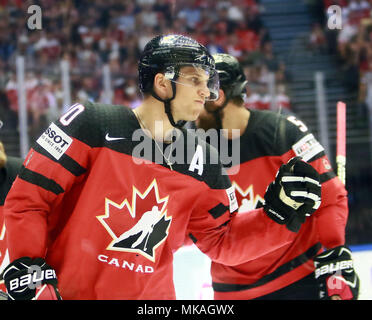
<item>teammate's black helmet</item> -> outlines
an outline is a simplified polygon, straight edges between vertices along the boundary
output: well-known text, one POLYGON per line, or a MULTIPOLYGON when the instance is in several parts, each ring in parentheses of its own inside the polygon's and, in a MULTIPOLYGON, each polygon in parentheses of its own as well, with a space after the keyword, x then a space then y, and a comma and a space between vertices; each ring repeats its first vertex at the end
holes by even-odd
POLYGON ((211 95, 208 99, 213 100, 218 97, 218 76, 215 70, 215 64, 213 58, 205 47, 193 39, 182 35, 162 35, 154 38, 147 43, 141 55, 138 68, 139 76, 139 85, 142 92, 152 92, 154 78, 157 73, 162 72, 167 73, 169 80, 176 80, 180 67, 187 65, 191 65, 205 69, 209 74, 210 80, 208 85, 211 95))
POLYGON ((234 57, 228 54, 221 53, 219 54, 214 54, 213 57, 215 61, 216 69, 218 73, 219 77, 220 86, 223 90, 228 98, 231 98, 245 94, 246 86, 248 82, 246 79, 243 69, 240 64, 238 60, 234 57))

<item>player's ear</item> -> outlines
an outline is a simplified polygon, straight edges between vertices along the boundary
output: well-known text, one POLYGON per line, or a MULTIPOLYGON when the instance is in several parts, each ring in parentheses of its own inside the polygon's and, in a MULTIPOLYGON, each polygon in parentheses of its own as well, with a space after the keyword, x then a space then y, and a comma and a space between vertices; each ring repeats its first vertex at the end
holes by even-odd
POLYGON ((170 97, 172 93, 171 90, 172 90, 171 85, 169 80, 164 77, 166 76, 162 73, 157 73, 154 78, 153 87, 156 94, 162 99, 166 99, 170 97))
POLYGON ((219 98, 215 101, 215 105, 219 107, 223 105, 225 101, 226 97, 224 91, 221 89, 219 89, 219 98))

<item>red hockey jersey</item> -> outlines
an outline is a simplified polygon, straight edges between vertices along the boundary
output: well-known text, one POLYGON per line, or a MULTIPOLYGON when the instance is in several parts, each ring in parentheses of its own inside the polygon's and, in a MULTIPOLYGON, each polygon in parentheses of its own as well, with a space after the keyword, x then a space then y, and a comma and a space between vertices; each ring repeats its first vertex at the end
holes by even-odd
POLYGON ((43 257, 56 270, 59 290, 63 299, 175 299, 173 280, 173 254, 183 243, 185 233, 190 235, 196 245, 212 259, 229 265, 236 264, 264 255, 292 241, 294 235, 287 233, 273 241, 269 235, 284 227, 273 222, 259 209, 251 213, 232 217, 237 208, 234 190, 218 159, 217 151, 184 129, 171 145, 162 145, 167 156, 172 151, 172 170, 164 161, 153 140, 148 137, 141 128, 133 111, 124 107, 88 103, 74 105, 57 121, 49 126, 37 141, 26 157, 23 167, 5 202, 5 218, 8 235, 7 239, 11 261, 22 256, 43 257), (250 214, 262 215, 262 220, 251 233, 244 232, 250 214), (258 247, 260 241, 267 245, 258 247))
MULTIPOLYGON (((314 271, 312 258, 322 250, 322 246, 331 248, 345 243, 345 228, 348 214, 347 193, 343 185, 332 169, 323 147, 309 131, 305 124, 292 115, 281 115, 270 111, 250 110, 250 116, 247 128, 240 138, 240 166, 238 171, 236 167, 229 168, 231 182, 235 187, 240 212, 246 212, 261 205, 267 187, 274 178, 279 167, 295 156, 300 156, 317 170, 321 176, 322 192, 322 203, 319 209, 304 223, 292 242, 254 260, 239 265, 229 266, 212 262, 211 270, 215 299, 251 299, 271 293, 301 279, 314 271)), ((273 242, 284 233, 292 233, 286 229, 282 229, 270 234, 273 242)), ((251 226, 261 222, 263 216, 251 214, 251 226)))

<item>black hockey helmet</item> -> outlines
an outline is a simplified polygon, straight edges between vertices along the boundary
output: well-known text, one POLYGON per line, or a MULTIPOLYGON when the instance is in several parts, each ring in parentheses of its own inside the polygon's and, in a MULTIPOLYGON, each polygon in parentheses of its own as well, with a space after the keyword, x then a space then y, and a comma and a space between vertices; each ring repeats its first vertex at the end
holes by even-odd
POLYGON ((139 86, 141 91, 145 93, 150 93, 157 99, 164 102, 166 112, 170 121, 173 126, 181 126, 180 124, 176 124, 173 119, 170 108, 170 101, 173 100, 176 94, 176 81, 180 75, 180 68, 188 65, 203 69, 209 75, 208 88, 211 95, 205 100, 216 100, 218 97, 219 84, 218 75, 215 69, 215 63, 212 56, 205 47, 193 39, 182 35, 161 35, 155 37, 147 43, 141 55, 138 67, 139 79, 139 86), (173 95, 170 99, 164 100, 157 96, 153 89, 153 82, 155 75, 160 72, 164 73, 167 78, 172 81, 173 95))
POLYGON ((215 61, 216 69, 218 73, 219 77, 220 87, 225 93, 227 100, 231 98, 239 96, 243 97, 246 89, 247 81, 242 67, 239 62, 236 58, 228 54, 221 53, 219 54, 214 54, 213 57, 215 61))
POLYGON ((222 53, 218 54, 214 54, 213 57, 215 61, 215 67, 219 77, 220 88, 224 91, 225 95, 225 99, 222 105, 216 109, 214 105, 212 108, 207 104, 205 105, 205 109, 208 113, 213 114, 216 122, 216 129, 222 129, 222 123, 223 111, 226 106, 231 99, 237 97, 244 99, 246 89, 247 81, 242 67, 239 62, 236 58, 228 54, 222 53))

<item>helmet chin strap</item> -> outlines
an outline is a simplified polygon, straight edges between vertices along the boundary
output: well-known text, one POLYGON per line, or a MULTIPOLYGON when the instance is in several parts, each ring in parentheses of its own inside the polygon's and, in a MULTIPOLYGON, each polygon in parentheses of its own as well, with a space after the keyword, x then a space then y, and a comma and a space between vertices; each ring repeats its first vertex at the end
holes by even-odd
POLYGON ((181 120, 176 123, 173 117, 171 110, 171 101, 175 98, 176 92, 176 86, 174 82, 171 82, 172 89, 173 91, 173 95, 171 98, 167 99, 163 99, 158 96, 153 89, 151 92, 152 96, 158 100, 164 103, 164 105, 165 113, 166 113, 171 124, 173 126, 177 128, 182 128, 185 124, 188 121, 181 120))

